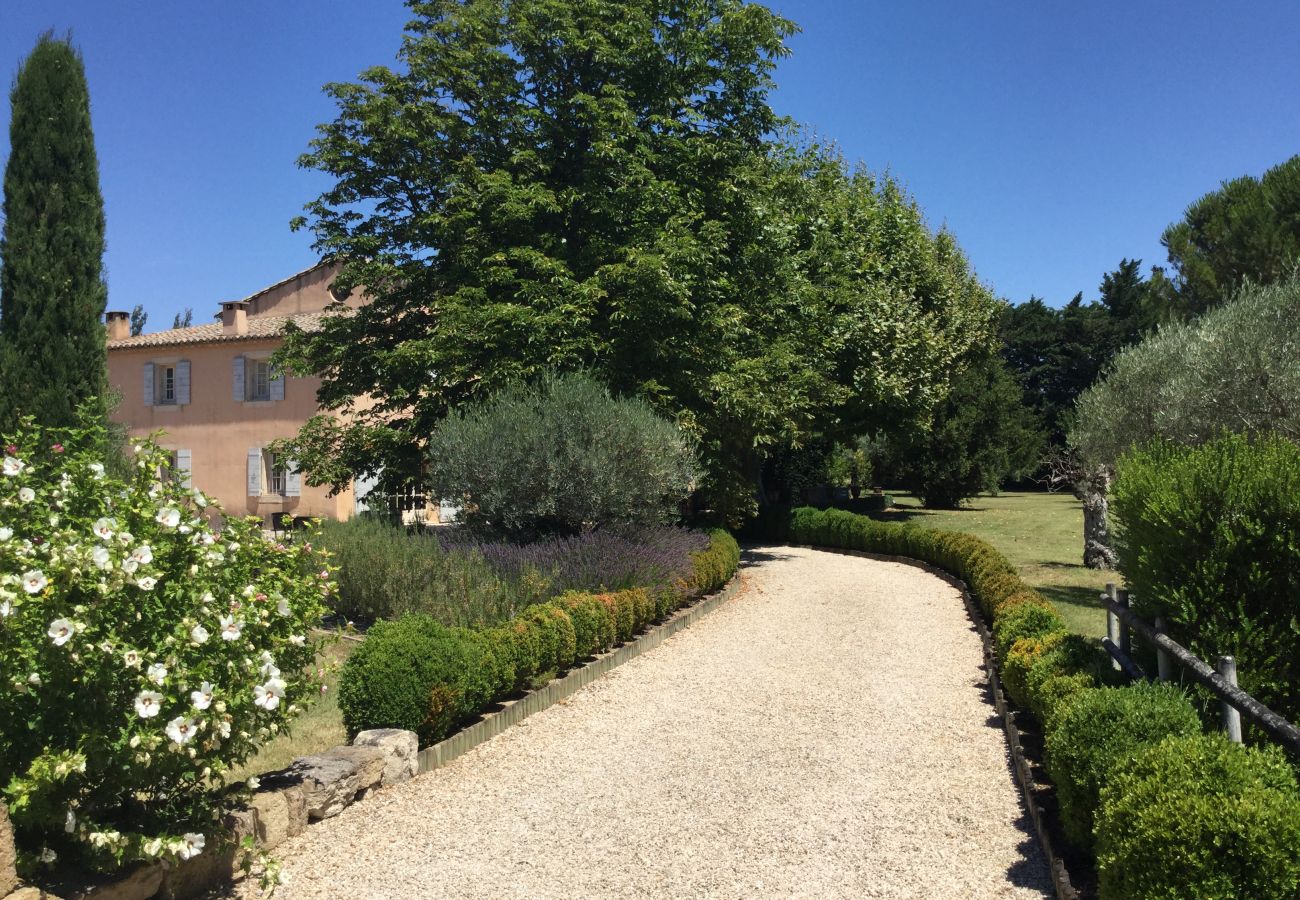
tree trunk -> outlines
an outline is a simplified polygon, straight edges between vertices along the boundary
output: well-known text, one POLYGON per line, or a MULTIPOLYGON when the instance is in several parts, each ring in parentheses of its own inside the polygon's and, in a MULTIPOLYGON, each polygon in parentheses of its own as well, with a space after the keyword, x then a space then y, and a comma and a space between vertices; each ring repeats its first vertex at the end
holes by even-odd
POLYGON ((1108 504, 1107 495, 1111 477, 1109 469, 1103 467, 1080 473, 1081 477, 1074 483, 1075 495, 1082 501, 1084 521, 1084 537, 1083 560, 1086 567, 1094 569, 1114 569, 1118 560, 1112 547, 1108 519, 1108 504))

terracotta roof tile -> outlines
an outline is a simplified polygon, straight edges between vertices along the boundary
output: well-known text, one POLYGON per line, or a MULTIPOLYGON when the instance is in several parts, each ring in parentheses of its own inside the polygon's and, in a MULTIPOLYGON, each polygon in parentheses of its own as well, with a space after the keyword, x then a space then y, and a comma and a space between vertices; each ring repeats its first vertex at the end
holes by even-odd
POLYGON ((227 334, 220 322, 185 328, 175 329, 135 336, 106 342, 109 350, 143 347, 167 346, 263 339, 280 335, 286 323, 292 321, 304 331, 320 331, 322 320, 332 314, 317 312, 283 316, 254 316, 247 319, 248 329, 246 334, 227 334))

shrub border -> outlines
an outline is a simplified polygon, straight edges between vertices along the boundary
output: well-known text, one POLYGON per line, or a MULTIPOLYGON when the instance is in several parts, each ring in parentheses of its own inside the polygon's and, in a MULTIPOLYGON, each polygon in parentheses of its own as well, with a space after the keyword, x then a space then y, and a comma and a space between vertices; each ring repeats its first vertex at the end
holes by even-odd
POLYGON ((936 565, 909 557, 819 545, 791 543, 791 546, 885 562, 899 563, 921 569, 959 590, 969 617, 975 625, 982 644, 986 679, 993 703, 1003 727, 1013 772, 1040 847, 1044 854, 1057 900, 1080 900, 1082 895, 1073 885, 1063 859, 1057 854, 1047 825, 1045 812, 1036 799, 1041 787, 1034 778, 1031 764, 1021 744, 1020 733, 1014 722, 1014 712, 1003 692, 993 647, 992 633, 976 601, 965 582, 936 565))
POLYGON ((721 589, 679 609, 663 622, 652 626, 633 640, 598 656, 578 667, 517 699, 503 702, 501 710, 488 713, 480 720, 437 743, 418 751, 419 775, 443 767, 460 756, 531 716, 570 696, 609 671, 653 648, 710 613, 739 593, 743 585, 742 573, 738 569, 721 589))

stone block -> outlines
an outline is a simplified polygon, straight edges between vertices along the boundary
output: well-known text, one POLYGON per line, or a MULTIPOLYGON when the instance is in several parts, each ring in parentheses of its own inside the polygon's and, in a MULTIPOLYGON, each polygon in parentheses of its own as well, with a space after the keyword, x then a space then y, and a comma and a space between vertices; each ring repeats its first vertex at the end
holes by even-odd
POLYGON ((344 745, 336 747, 323 754, 328 757, 348 760, 356 766, 359 788, 364 791, 380 783, 385 769, 386 757, 383 751, 373 747, 344 745))
POLYGON ((418 774, 418 738, 414 732, 398 729, 374 729, 360 732, 353 742, 353 746, 362 747, 370 747, 380 750, 385 756, 384 770, 381 784, 385 786, 406 781, 418 774))
POLYGON ((18 879, 15 866, 16 862, 16 851, 11 823, 8 816, 6 807, 0 803, 0 897, 3 897, 15 889, 18 883, 18 879))
POLYGON ((312 821, 335 816, 351 803, 362 788, 362 777, 355 762, 344 757, 324 755, 299 758, 272 783, 276 784, 283 780, 296 780, 300 783, 308 818, 312 821))
POLYGON ((277 846, 289 837, 289 810, 285 793, 281 791, 259 791, 250 798, 249 805, 256 815, 255 824, 258 845, 265 850, 277 846))
POLYGON ((46 892, 35 887, 28 886, 20 888, 4 897, 3 900, 61 900, 56 895, 46 892))

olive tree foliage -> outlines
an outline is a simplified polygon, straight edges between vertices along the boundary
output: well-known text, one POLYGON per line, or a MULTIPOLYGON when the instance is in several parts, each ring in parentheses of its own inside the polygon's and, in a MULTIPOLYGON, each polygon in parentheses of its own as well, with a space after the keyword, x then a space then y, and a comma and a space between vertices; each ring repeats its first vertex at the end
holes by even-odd
POLYGON ((996 307, 948 233, 931 233, 915 204, 895 182, 851 169, 833 150, 798 138, 768 105, 772 73, 795 26, 760 4, 731 0, 432 0, 414 3, 396 68, 373 67, 357 83, 329 85, 339 116, 323 126, 300 163, 335 179, 295 225, 310 228, 321 256, 343 263, 338 288, 364 287, 372 302, 310 334, 289 330, 279 362, 294 373, 320 375, 322 409, 287 447, 312 483, 341 487, 360 474, 415 478, 436 424, 463 403, 548 371, 585 369, 623 395, 639 396, 687 429, 697 442, 713 507, 734 520, 752 507, 761 463, 773 451, 834 432, 863 433, 862 419, 924 412, 944 395, 952 362, 989 338, 996 307))
POLYGON ((601 383, 581 372, 564 375, 546 374, 532 384, 511 384, 490 398, 455 411, 439 424, 428 440, 430 487, 436 496, 456 498, 465 504, 464 522, 479 531, 527 540, 546 534, 572 534, 601 526, 663 524, 674 520, 697 475, 692 443, 674 422, 662 418, 642 399, 613 397, 601 383))
MULTIPOLYGON (((1201 445, 1226 431, 1247 434, 1275 433, 1300 441, 1300 311, 1300 272, 1265 286, 1247 283, 1232 300, 1192 322, 1169 325, 1144 341, 1119 352, 1104 378, 1079 397, 1069 438, 1079 474, 1095 480, 1101 499, 1100 515, 1104 532, 1105 496, 1117 461, 1133 447, 1158 439, 1185 445, 1201 445)), ((1085 530, 1089 524, 1085 502, 1085 530)))

